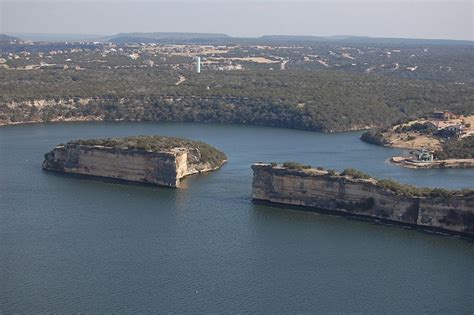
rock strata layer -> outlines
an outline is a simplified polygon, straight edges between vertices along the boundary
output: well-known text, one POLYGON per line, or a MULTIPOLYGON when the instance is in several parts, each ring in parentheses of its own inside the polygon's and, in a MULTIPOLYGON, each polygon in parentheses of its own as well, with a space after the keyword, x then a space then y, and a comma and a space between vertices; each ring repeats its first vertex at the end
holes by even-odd
POLYGON ((183 139, 152 136, 140 136, 124 138, 83 140, 71 141, 64 145, 59 145, 45 155, 45 159, 42 166, 44 170, 95 176, 153 184, 171 187, 179 187, 180 179, 188 175, 215 170, 222 166, 226 159, 224 154, 211 146, 201 142, 183 139))
POLYGON ((403 224, 447 231, 474 237, 474 191, 449 192, 434 189, 431 196, 425 196, 407 195, 388 189, 382 185, 382 181, 378 181, 374 178, 364 179, 358 179, 345 176, 330 174, 326 171, 313 169, 291 169, 259 163, 252 166, 254 174, 253 179, 252 199, 288 205, 300 206, 349 214, 397 222, 403 224))

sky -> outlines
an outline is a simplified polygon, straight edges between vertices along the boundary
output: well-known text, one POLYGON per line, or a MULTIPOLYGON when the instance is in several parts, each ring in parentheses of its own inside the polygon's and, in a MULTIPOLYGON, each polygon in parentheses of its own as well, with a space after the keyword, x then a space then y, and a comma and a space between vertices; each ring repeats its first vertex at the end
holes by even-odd
POLYGON ((253 37, 264 35, 311 35, 320 36, 343 35, 439 39, 453 39, 474 40, 474 0, 300 0, 293 1, 285 0, 180 0, 174 1, 164 0, 0 0, 0 33, 35 33, 111 35, 122 32, 191 32, 224 33, 232 36, 253 37))

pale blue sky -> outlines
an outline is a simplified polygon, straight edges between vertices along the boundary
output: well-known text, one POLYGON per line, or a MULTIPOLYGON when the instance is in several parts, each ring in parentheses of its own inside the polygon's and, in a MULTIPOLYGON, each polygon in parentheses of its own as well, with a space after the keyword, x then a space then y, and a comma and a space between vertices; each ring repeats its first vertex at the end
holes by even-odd
POLYGON ((113 34, 121 32, 209 32, 224 33, 234 36, 258 36, 266 34, 309 35, 325 36, 330 35, 359 35, 363 36, 456 39, 474 40, 474 0, 444 0, 438 1, 416 0, 368 0, 331 0, 282 1, 262 0, 246 1, 224 0, 217 1, 193 0, 167 1, 125 0, 0 0, 0 33, 70 33, 93 34, 113 34))

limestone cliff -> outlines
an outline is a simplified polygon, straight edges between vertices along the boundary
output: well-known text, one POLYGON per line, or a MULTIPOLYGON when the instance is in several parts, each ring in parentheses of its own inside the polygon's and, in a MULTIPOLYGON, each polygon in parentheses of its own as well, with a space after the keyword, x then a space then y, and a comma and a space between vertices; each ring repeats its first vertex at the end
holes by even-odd
POLYGON ((46 155, 43 164, 43 169, 53 171, 112 178, 175 187, 179 187, 180 179, 188 175, 218 169, 226 160, 225 154, 202 142, 184 139, 153 136, 139 136, 135 137, 104 139, 81 140, 71 141, 64 145, 59 145, 46 155))
POLYGON ((371 218, 387 220, 400 223, 438 229, 474 236, 474 191, 442 193, 437 190, 422 190, 419 196, 388 189, 384 181, 378 181, 373 178, 355 178, 338 174, 330 174, 326 171, 313 169, 292 169, 266 164, 254 164, 252 168, 254 172, 252 196, 254 200, 259 200, 285 204, 359 215, 371 218))

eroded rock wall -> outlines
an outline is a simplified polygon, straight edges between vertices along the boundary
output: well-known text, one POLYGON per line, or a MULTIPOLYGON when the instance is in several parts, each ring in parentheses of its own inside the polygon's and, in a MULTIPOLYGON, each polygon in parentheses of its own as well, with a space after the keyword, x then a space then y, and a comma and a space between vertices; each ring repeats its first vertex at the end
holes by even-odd
POLYGON ((326 172, 314 170, 304 171, 275 167, 265 164, 256 164, 252 166, 254 172, 252 194, 253 199, 291 205, 338 211, 368 217, 393 221, 406 224, 423 226, 474 235, 474 196, 470 198, 461 196, 448 199, 439 198, 433 199, 398 195, 377 185, 375 180, 354 179, 338 176, 328 176, 326 172))
POLYGON ((43 169, 77 174, 98 176, 103 177, 127 180, 174 187, 179 187, 180 179, 185 176, 194 172, 188 169, 187 158, 188 150, 184 149, 175 149, 168 152, 150 152, 143 150, 133 150, 101 147, 97 146, 71 145, 57 147, 47 154, 43 163, 43 169))
POLYGON ((417 224, 421 226, 432 227, 465 233, 474 235, 474 195, 463 197, 437 198, 430 199, 426 198, 420 199, 419 214, 417 224))

